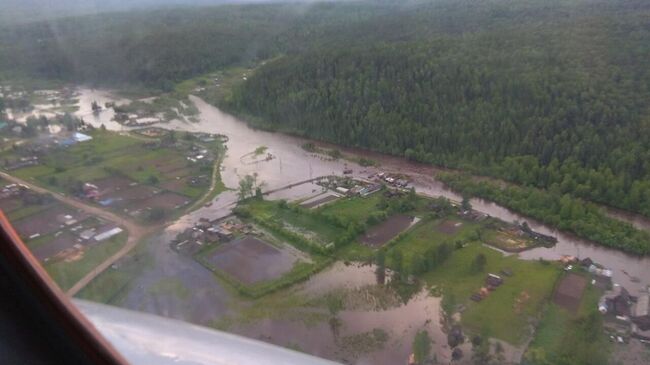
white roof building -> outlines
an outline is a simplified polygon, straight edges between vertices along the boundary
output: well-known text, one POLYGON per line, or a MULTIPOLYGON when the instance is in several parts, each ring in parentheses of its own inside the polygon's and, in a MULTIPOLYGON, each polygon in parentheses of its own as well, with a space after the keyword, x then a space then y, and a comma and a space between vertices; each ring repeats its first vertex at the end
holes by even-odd
POLYGON ((87 141, 92 140, 92 137, 83 133, 75 132, 72 138, 78 142, 83 142, 87 141))
POLYGON ((122 232, 123 231, 121 228, 117 227, 97 235, 93 238, 97 241, 101 241, 107 239, 116 235, 122 232))

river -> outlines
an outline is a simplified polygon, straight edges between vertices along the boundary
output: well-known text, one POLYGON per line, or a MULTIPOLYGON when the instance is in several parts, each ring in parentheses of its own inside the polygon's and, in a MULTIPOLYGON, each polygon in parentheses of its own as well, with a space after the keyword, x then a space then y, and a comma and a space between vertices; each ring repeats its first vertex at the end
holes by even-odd
MULTIPOLYGON (((227 151, 222 164, 221 178, 228 188, 236 189, 241 176, 255 173, 268 191, 323 175, 340 174, 347 168, 352 168, 354 176, 364 178, 379 171, 408 174, 417 192, 429 196, 443 196, 456 201, 462 198, 434 178, 440 170, 432 166, 412 162, 401 158, 358 149, 334 146, 284 134, 253 129, 244 122, 192 95, 191 100, 199 110, 199 123, 173 121, 155 126, 178 131, 216 133, 228 136, 227 151), (300 147, 307 142, 341 149, 344 153, 367 157, 379 162, 379 167, 364 167, 343 160, 333 161, 307 152, 300 147), (250 161, 251 152, 262 146, 274 157, 269 160, 250 161)), ((449 359, 450 354, 440 322, 440 300, 421 292, 406 303, 383 310, 346 310, 337 314, 342 326, 334 332, 328 321, 309 323, 272 317, 230 327, 229 331, 284 346, 295 346, 309 353, 337 360, 345 360, 359 364, 389 364, 403 362, 410 352, 410 342, 417 330, 426 328, 435 340, 435 353, 443 360, 449 359), (389 334, 389 340, 383 348, 356 354, 345 351, 345 343, 359 333, 370 333, 377 328, 389 334)), ((236 191, 228 190, 218 195, 210 207, 202 207, 182 217, 163 232, 151 238, 145 248, 153 260, 135 280, 121 305, 128 308, 150 312, 199 324, 210 325, 254 303, 236 299, 220 281, 194 261, 173 252, 168 243, 175 234, 204 217, 215 219, 229 214, 237 199, 236 191), (151 288, 169 280, 179 281, 193 293, 186 297, 151 292, 151 288)), ((488 201, 474 198, 471 202, 475 209, 508 222, 525 221, 536 231, 554 236, 559 240, 554 248, 538 248, 518 254, 524 259, 557 259, 562 255, 588 257, 612 270, 614 282, 624 285, 633 294, 650 284, 650 258, 640 258, 602 247, 561 232, 488 201)), ((371 286, 374 280, 372 267, 337 263, 289 290, 302 295, 323 294, 335 288, 359 289, 371 286)), ((113 111, 108 108, 93 114, 89 104, 95 100, 102 104, 108 101, 124 102, 105 91, 80 88, 79 93, 79 111, 75 114, 96 127, 103 125, 110 130, 123 131, 132 129, 112 121, 113 111)), ((310 195, 320 188, 311 184, 305 184, 271 194, 271 198, 293 199, 310 195)), ((618 218, 630 221, 641 229, 650 229, 650 222, 621 212, 614 212, 618 218)))
MULTIPOLYGON (((223 163, 222 179, 227 187, 235 189, 240 178, 247 174, 257 173, 259 181, 263 181, 265 190, 277 189, 288 184, 328 174, 341 174, 345 167, 353 168, 353 175, 362 178, 379 171, 409 174, 417 192, 431 196, 443 196, 453 200, 461 200, 460 196, 447 188, 433 177, 438 170, 434 167, 409 161, 402 158, 356 149, 337 147, 345 152, 368 157, 380 163, 379 167, 362 167, 354 163, 341 160, 331 161, 310 154, 301 148, 305 142, 324 144, 293 136, 253 129, 244 122, 195 96, 190 96, 200 113, 199 123, 176 121, 156 125, 160 127, 180 131, 217 133, 228 136, 227 153, 223 163), (251 163, 241 158, 261 146, 267 147, 267 152, 274 156, 273 160, 251 163)), ((650 284, 650 257, 642 258, 597 245, 569 234, 560 232, 540 222, 518 214, 494 203, 480 199, 473 199, 471 203, 475 209, 508 222, 525 221, 536 231, 554 236, 559 240, 554 248, 538 248, 519 254, 523 259, 557 259, 562 255, 573 255, 582 258, 588 257, 613 271, 613 280, 635 293, 650 284)), ((81 88, 77 116, 83 116, 85 121, 96 126, 103 124, 111 130, 125 130, 130 129, 111 121, 113 113, 110 109, 93 114, 89 106, 94 99, 102 104, 107 101, 124 101, 107 92, 81 88)), ((181 219, 189 224, 201 216, 224 215, 236 199, 233 193, 218 198, 213 207, 200 209, 181 219)), ((650 229, 650 220, 626 213, 610 210, 610 214, 627 221, 642 229, 650 229)), ((306 194, 296 187, 295 194, 306 194)), ((291 198, 291 193, 285 194, 285 198, 291 198)))

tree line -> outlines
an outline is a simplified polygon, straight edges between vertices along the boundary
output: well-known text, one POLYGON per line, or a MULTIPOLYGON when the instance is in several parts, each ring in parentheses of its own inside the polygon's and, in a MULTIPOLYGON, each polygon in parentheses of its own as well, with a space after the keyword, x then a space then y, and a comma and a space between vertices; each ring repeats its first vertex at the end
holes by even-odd
POLYGON ((453 12, 458 18, 446 27, 411 16, 398 15, 390 23, 397 34, 409 34, 403 28, 419 32, 417 36, 404 35, 405 41, 383 42, 369 40, 366 46, 344 41, 345 29, 334 39, 341 39, 341 46, 330 44, 279 58, 258 69, 224 104, 230 110, 255 117, 250 120, 261 127, 304 135, 331 142, 371 149, 441 166, 466 169, 479 174, 495 176, 532 187, 555 189, 572 195, 650 216, 650 111, 646 103, 650 96, 650 33, 647 28, 650 5, 634 1, 617 1, 609 6, 599 2, 572 1, 557 5, 571 17, 547 18, 559 10, 548 10, 539 2, 526 2, 516 18, 498 16, 504 2, 495 1, 472 5, 467 13, 453 12), (454 32, 452 25, 477 20, 486 27, 454 32), (528 18, 531 11, 539 11, 539 22, 528 18), (483 17, 474 16, 478 9, 484 9, 483 17))
POLYGON ((530 187, 512 186, 502 187, 497 183, 486 181, 476 181, 472 177, 458 173, 443 173, 437 177, 451 188, 465 195, 478 197, 487 199, 534 218, 559 229, 573 233, 578 236, 608 247, 614 248, 638 255, 650 255, 650 234, 644 231, 639 230, 627 223, 609 217, 594 205, 558 191, 543 190, 530 187))

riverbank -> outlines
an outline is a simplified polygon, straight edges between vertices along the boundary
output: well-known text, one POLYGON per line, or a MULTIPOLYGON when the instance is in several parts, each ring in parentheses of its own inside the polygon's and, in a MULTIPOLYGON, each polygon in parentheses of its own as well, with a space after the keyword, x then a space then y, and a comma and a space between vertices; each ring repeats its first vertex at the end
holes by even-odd
POLYGON ((466 196, 475 196, 488 199, 531 216, 555 227, 575 234, 603 245, 641 256, 650 254, 650 233, 635 228, 631 225, 609 217, 601 213, 596 207, 578 199, 573 198, 568 195, 562 195, 533 188, 512 186, 502 187, 496 183, 485 181, 477 181, 468 175, 445 173, 436 177, 453 189, 466 196))
MULTIPOLYGON (((411 176, 411 185, 419 193, 433 197, 442 196, 459 201, 460 197, 434 178, 431 166, 424 166, 390 156, 371 157, 379 162, 379 167, 363 167, 353 162, 318 158, 301 147, 312 141, 285 135, 252 129, 243 122, 195 97, 190 97, 199 111, 199 123, 173 121, 159 126, 176 131, 201 132, 228 135, 227 149, 221 173, 226 188, 236 188, 241 177, 256 173, 259 180, 265 182, 265 190, 273 190, 319 176, 342 175, 345 169, 353 170, 350 176, 363 178, 381 171, 411 176), (247 164, 242 163, 242 157, 251 153, 259 146, 264 146, 275 158, 247 164)), ((235 191, 225 191, 217 196, 209 207, 201 207, 178 220, 164 231, 153 236, 142 247, 147 258, 143 266, 126 281, 124 291, 111 299, 114 303, 137 310, 142 310, 202 324, 226 325, 222 318, 236 316, 238 309, 254 308, 266 314, 264 302, 251 302, 239 299, 231 289, 193 259, 179 255, 170 249, 169 243, 179 231, 191 226, 202 217, 216 218, 230 213, 237 199, 235 191)), ((537 260, 542 257, 550 261, 558 259, 563 254, 587 256, 613 270, 614 282, 623 284, 633 292, 650 283, 648 276, 648 261, 593 245, 565 234, 492 203, 473 198, 471 202, 475 209, 508 222, 526 221, 534 231, 558 237, 558 244, 552 248, 537 248, 521 253, 520 257, 529 260, 537 260), (627 276, 635 276, 640 280, 632 285, 626 284, 632 280, 627 276)), ((279 319, 265 317, 245 328, 232 327, 234 332, 256 336, 267 329, 272 335, 282 328, 296 328, 297 324, 287 324, 280 314, 279 319)), ((483 277, 477 274, 470 282, 449 285, 459 290, 458 299, 467 300, 472 291, 480 288, 483 277)), ((492 256, 501 254, 486 247, 478 248, 471 246, 468 256, 460 256, 465 262, 456 268, 464 268, 483 250, 489 262, 502 262, 492 256)), ((299 186, 272 194, 290 199, 303 198, 314 193, 312 188, 299 186)), ((378 339, 372 332, 373 328, 363 328, 361 337, 344 337, 349 340, 378 339)), ((85 122, 101 126, 105 111, 96 116, 90 114, 85 122)), ((325 303, 320 307, 326 321, 318 323, 331 333, 328 322, 329 310, 325 303)), ((324 349, 304 344, 304 348, 313 349, 314 353, 325 352, 336 355, 333 349, 324 349)), ((354 246, 349 257, 365 252, 369 258, 367 247, 354 246)), ((104 275, 111 275, 121 267, 128 271, 127 261, 120 260, 115 271, 109 270, 104 275)), ((415 317, 412 328, 421 328, 422 317, 415 317)), ((410 247, 408 234, 404 242, 394 247, 410 247)), ((284 346, 293 346, 282 338, 278 338, 277 343, 284 346)), ((298 327, 295 332, 287 332, 299 338, 302 330, 298 327)), ((426 247, 426 239, 412 246, 426 247)), ((538 265, 537 262, 521 261, 523 265, 538 265)), ((466 323, 471 326, 473 316, 469 315, 466 323)), ((292 313, 292 308, 277 313, 292 313)), ((332 285, 344 285, 345 279, 332 285)), ((403 351, 409 351, 408 339, 403 351)), ((365 151, 358 151, 358 156, 364 156, 365 151)), ((310 323, 306 323, 304 331, 308 331, 310 323)), ((453 253, 449 266, 455 262, 453 253)), ((278 296, 288 293, 280 290, 278 296)), ((362 318, 355 312, 353 318, 362 318)), ((347 336, 353 336, 354 332, 347 332, 347 336)), ((388 338, 401 338, 399 334, 388 338)), ((432 334, 436 327, 429 327, 432 334)), ((340 148, 345 153, 351 150, 340 148)), ((510 292, 498 295, 509 296, 510 292)), ((104 279, 100 275, 98 284, 104 279)), ((360 356, 356 361, 363 363, 360 356)), ((444 346, 444 338, 439 342, 444 346)))

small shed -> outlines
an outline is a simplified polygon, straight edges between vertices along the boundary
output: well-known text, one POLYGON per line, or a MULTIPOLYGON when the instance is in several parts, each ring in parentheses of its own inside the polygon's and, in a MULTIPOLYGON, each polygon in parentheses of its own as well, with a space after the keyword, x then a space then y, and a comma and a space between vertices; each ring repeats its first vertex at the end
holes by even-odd
POLYGON ((489 287, 495 288, 499 286, 503 283, 503 279, 499 276, 494 274, 489 273, 486 278, 485 284, 489 287))
POLYGON ((77 142, 83 142, 87 141, 92 140, 92 137, 83 133, 75 132, 73 136, 73 139, 77 142))
POLYGON ((589 268, 587 267, 590 267, 594 263, 592 259, 588 257, 580 261, 581 266, 589 268))
POLYGON ((610 296, 606 298, 606 302, 609 313, 611 313, 617 316, 626 317, 630 317, 631 313, 632 298, 629 293, 624 287, 620 287, 618 295, 614 296, 610 296))

